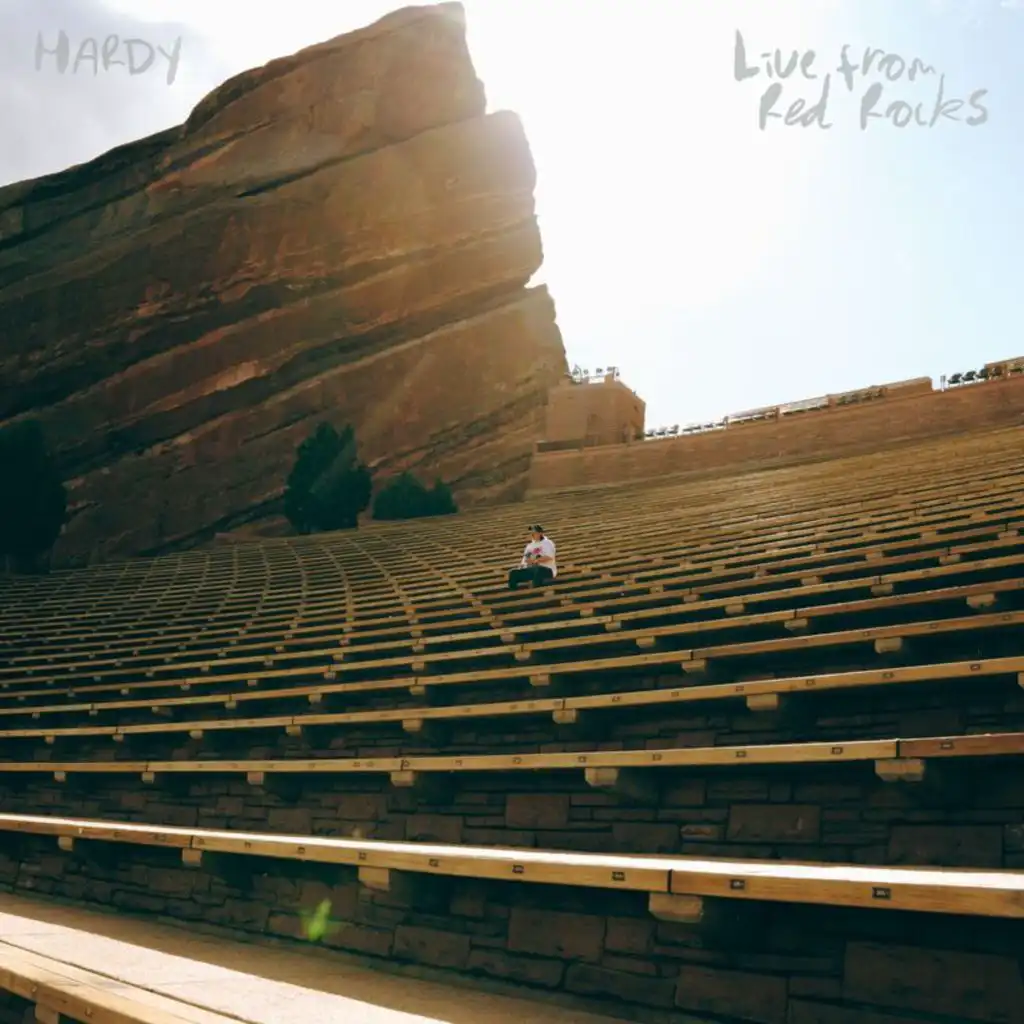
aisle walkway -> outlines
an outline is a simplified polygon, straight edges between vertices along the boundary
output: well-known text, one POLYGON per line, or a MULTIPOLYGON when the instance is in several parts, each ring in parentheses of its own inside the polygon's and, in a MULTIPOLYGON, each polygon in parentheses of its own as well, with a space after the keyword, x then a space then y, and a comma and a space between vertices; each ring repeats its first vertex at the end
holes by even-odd
POLYGON ((0 894, 0 939, 2 943, 46 956, 252 1024, 480 1024, 485 1021, 500 1021, 504 1024, 615 1024, 619 1020, 507 996, 486 993, 377 972, 334 958, 307 955, 287 949, 254 945, 188 932, 183 928, 0 894))

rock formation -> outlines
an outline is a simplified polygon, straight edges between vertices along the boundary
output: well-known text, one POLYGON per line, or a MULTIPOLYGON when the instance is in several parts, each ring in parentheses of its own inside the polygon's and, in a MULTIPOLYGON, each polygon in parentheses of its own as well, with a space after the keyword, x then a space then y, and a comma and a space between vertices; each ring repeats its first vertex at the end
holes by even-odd
POLYGON ((85 165, 0 190, 0 423, 31 414, 44 424, 68 480, 73 515, 54 553, 58 564, 153 551, 198 540, 266 514, 280 494, 297 445, 320 418, 355 424, 363 457, 382 466, 444 473, 465 503, 511 496, 524 486, 533 442, 540 437, 547 391, 565 370, 564 351, 547 291, 526 286, 543 259, 533 200, 535 169, 520 121, 508 112, 486 115, 484 93, 468 53, 460 4, 399 10, 370 26, 245 73, 205 97, 184 125, 119 148, 85 165))

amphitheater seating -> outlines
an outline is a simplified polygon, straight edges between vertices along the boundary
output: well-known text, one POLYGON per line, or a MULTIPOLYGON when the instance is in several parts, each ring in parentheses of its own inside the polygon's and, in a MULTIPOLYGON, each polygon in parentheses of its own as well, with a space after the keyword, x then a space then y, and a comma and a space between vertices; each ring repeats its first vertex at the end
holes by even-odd
MULTIPOLYGON (((742 559, 730 559, 729 572, 721 561, 707 560, 707 568, 701 570, 697 558, 690 562, 691 572, 680 572, 679 568, 659 571, 650 569, 640 583, 611 579, 598 586, 591 582, 587 590, 573 589, 560 579, 556 585, 543 593, 551 599, 558 595, 564 600, 597 596, 614 593, 620 600, 631 591, 639 595, 643 586, 652 587, 662 584, 676 590, 699 593, 703 589, 700 585, 719 575, 719 589, 729 585, 729 577, 740 577, 733 587, 742 582, 742 560, 755 562, 755 569, 747 572, 749 579, 756 569, 756 563, 765 561, 765 552, 757 552, 742 559), (687 583, 696 583, 697 587, 680 586, 687 583)), ((942 537, 917 525, 906 528, 916 533, 916 538, 898 540, 899 534, 889 538, 879 535, 873 540, 876 545, 884 544, 895 553, 889 560, 897 565, 902 561, 921 561, 930 557, 940 558, 957 552, 946 550, 951 546, 946 541, 977 539, 982 542, 991 534, 991 527, 978 529, 977 524, 986 520, 1008 536, 1000 540, 1013 540, 1013 532, 1020 520, 1019 514, 1015 520, 1012 511, 996 507, 976 511, 972 526, 960 526, 956 535, 947 530, 942 537), (1011 521, 1003 523, 996 517, 1003 512, 1011 521), (901 549, 911 549, 901 559, 898 553, 901 549)), ((836 544, 816 555, 811 550, 796 559, 773 558, 772 575, 780 574, 779 570, 790 568, 792 573, 787 579, 800 579, 812 574, 816 564, 850 562, 855 555, 873 562, 883 562, 877 547, 866 547, 857 538, 848 551, 836 550, 836 544)), ((411 605, 404 605, 400 608, 385 608, 387 614, 369 618, 360 624, 360 628, 391 623, 387 630, 403 629, 411 625, 410 618, 420 618, 422 626, 427 626, 426 616, 432 614, 447 614, 451 620, 452 613, 441 611, 425 606, 418 609, 411 605), (395 626, 395 620, 401 620, 400 625, 395 626)), ((290 618, 267 616, 266 629, 281 628, 294 633, 294 629, 290 629, 296 622, 294 615, 290 618)), ((511 595, 504 599, 506 615, 514 613, 517 607, 536 608, 536 605, 524 604, 530 598, 511 595)), ((321 615, 326 621, 328 615, 341 609, 337 601, 332 601, 321 615)), ((45 622, 40 624, 39 629, 53 633, 52 624, 45 622)), ((132 650, 131 641, 128 637, 126 642, 120 645, 122 649, 132 650)), ((979 548, 969 546, 964 549, 969 556, 979 548)), ((117 649, 119 645, 108 640, 104 646, 117 649)), ((149 630, 156 635, 155 639, 168 630, 149 630)), ((351 623, 347 623, 349 633, 356 627, 351 623)), ((209 622, 204 618, 203 627, 209 629, 209 622)))
MULTIPOLYGON (((513 525, 515 521, 506 516, 503 522, 488 522, 486 531, 475 544, 471 533, 460 534, 460 551, 465 550, 470 556, 479 554, 481 543, 492 550, 496 543, 500 543, 497 530, 502 527, 516 529, 513 525)), ((722 525, 725 526, 745 521, 752 523, 755 529, 771 525, 773 519, 777 521, 784 518, 783 506, 776 515, 764 517, 763 524, 758 524, 757 519, 749 515, 736 517, 731 520, 728 516, 723 517, 722 525)), ((93 598, 89 604, 97 605, 108 604, 115 612, 119 602, 126 598, 137 594, 136 590, 125 587, 120 593, 106 594, 97 599, 93 598)), ((206 603, 199 608, 208 607, 211 601, 221 600, 214 589, 218 577, 211 573, 207 573, 207 578, 202 581, 204 588, 201 592, 206 603)), ((165 597, 173 599, 177 593, 184 592, 195 598, 197 593, 196 588, 196 581, 193 577, 177 588, 171 587, 165 591, 165 597)), ((405 546, 400 546, 397 550, 389 553, 389 558, 402 560, 402 568, 409 568, 410 558, 417 558, 416 552, 405 546)), ((337 581, 341 565, 329 556, 319 560, 326 565, 328 578, 333 575, 332 583, 337 581)), ((887 494, 901 474, 892 474, 882 480, 875 493, 887 494)), ((583 528, 594 525, 594 521, 575 522, 568 518, 564 525, 566 529, 583 528)), ((436 578, 435 561, 427 561, 422 563, 421 568, 427 571, 424 575, 436 578)), ((989 474, 986 474, 990 481, 992 475, 997 476, 995 484, 999 484, 998 475, 1000 466, 989 459, 989 474)), ((385 585, 398 578, 396 574, 391 574, 391 580, 387 575, 387 565, 383 563, 381 559, 376 559, 377 564, 383 571, 385 575, 385 585)), ((653 532, 657 535, 657 514, 661 512, 663 508, 671 503, 666 503, 650 510, 655 514, 653 532)), ((236 601, 242 600, 246 595, 246 588, 239 588, 233 596, 236 601)), ((434 550, 427 549, 436 561, 437 556, 436 547, 441 545, 432 546, 434 550)), ((194 560, 187 560, 179 570, 188 573, 188 562, 194 560)), ((842 498, 842 494, 836 494, 834 486, 831 492, 839 502, 842 498)), ((278 564, 287 565, 287 559, 283 557, 278 560, 278 564)), ((862 498, 854 507, 863 507, 864 503, 862 498)), ((635 536, 633 523, 631 520, 631 536, 635 536)), ((882 503, 883 513, 891 511, 882 503)), ((41 626, 45 620, 42 616, 37 621, 41 626)), ((478 571, 472 574, 478 580, 480 575, 478 571)), ((646 519, 651 520, 651 514, 646 512, 646 519)), ((814 494, 807 494, 806 498, 813 498, 814 494)), ((348 601, 354 602, 350 592, 348 601)), ((359 603, 366 603, 362 595, 359 603)), ((239 568, 233 567, 234 573, 237 574, 239 568)), ((82 607, 80 611, 87 612, 88 608, 82 607)), ((765 497, 770 501, 772 496, 769 494, 765 497)), ((647 529, 648 535, 652 529, 649 525, 647 529)), ((605 562, 615 561, 606 557, 605 562)), ((681 536, 685 538, 685 533, 680 531, 681 536)), ((399 596, 392 590, 392 596, 399 596)), ((241 578, 239 575, 228 578, 241 578)), ((69 606, 65 606, 65 611, 69 610, 69 606)), ((854 518, 855 525, 860 525, 854 518)), ((418 581, 421 587, 423 581, 418 581)), ((378 579, 378 588, 381 583, 378 579)), ((926 469, 930 467, 921 467, 926 469)), ((711 495, 713 501, 714 495, 711 495)))
MULTIPOLYGON (((304 727, 396 723, 409 733, 421 732, 424 722, 550 713, 556 724, 576 724, 581 712, 640 705, 671 704, 743 699, 750 710, 778 710, 783 699, 797 695, 861 687, 896 686, 905 683, 924 683, 942 680, 1017 675, 1018 683, 1024 688, 1024 656, 901 668, 894 668, 669 689, 617 692, 588 697, 549 698, 440 707, 309 714, 259 718, 239 718, 162 722, 157 724, 75 728, 58 732, 54 729, 8 730, 6 738, 43 737, 54 743, 59 736, 108 736, 119 742, 126 736, 150 733, 199 733, 216 730, 238 730, 281 727, 295 734, 304 727)), ((124 707, 146 707, 162 713, 183 703, 213 700, 232 709, 249 697, 278 697, 292 695, 292 690, 241 693, 205 698, 170 698, 155 705, 148 701, 24 708, 24 712, 40 718, 44 712, 79 711, 96 712, 124 707)), ((297 692, 310 700, 333 691, 330 687, 297 692)), ((608 660, 603 667, 613 667, 621 663, 608 660)), ((0 762, 0 772, 5 770, 5 762, 0 762)))
MULTIPOLYGON (((341 948, 645 1006, 763 1021, 839 1020, 824 1005, 1002 1020, 991 1006, 945 1009, 927 994, 855 992, 848 965, 819 965, 829 984, 802 980, 816 947, 772 945, 783 920, 771 908, 813 908, 809 933, 841 928, 842 914, 867 908, 928 914, 959 953, 956 920, 1024 917, 1024 839, 1013 789, 1024 777, 1024 469, 1019 428, 853 459, 717 480, 597 489, 419 523, 371 525, 354 533, 231 545, 11 582, 0 594, 0 829, 14 853, 0 856, 0 885, 85 899, 97 883, 129 909, 207 917, 247 931, 294 938, 289 894, 329 868, 348 871, 335 893, 350 915, 341 948), (548 588, 509 593, 503 578, 526 522, 540 517, 559 543, 560 577, 548 588), (743 1004, 736 990, 755 985, 777 994, 782 1001, 771 1011, 743 1004), (725 937, 763 944, 745 959, 713 951, 725 937), (607 922, 596 925, 593 890, 602 890, 607 922), (485 930, 491 904, 509 932, 485 930), (437 879, 444 878, 452 907, 437 906, 437 879), (703 930, 697 944, 672 928, 703 930), (658 981, 680 968, 678 988, 658 981)), ((894 912, 852 929, 870 945, 922 945, 921 928, 894 912)), ((845 938, 846 960, 871 953, 845 938)))

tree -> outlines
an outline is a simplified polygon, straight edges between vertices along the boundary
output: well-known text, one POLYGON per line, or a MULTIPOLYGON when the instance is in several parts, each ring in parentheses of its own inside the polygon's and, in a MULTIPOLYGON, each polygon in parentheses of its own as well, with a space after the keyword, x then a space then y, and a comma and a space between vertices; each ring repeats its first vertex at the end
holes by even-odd
POLYGON ((0 558, 18 568, 30 569, 37 564, 40 556, 51 549, 67 519, 67 493, 56 463, 48 449, 43 429, 37 421, 27 419, 0 430, 0 558))
POLYGON ((449 487, 438 478, 430 490, 412 474, 404 472, 384 486, 374 500, 372 514, 375 520, 397 520, 457 513, 457 507, 449 487))
POLYGON ((357 527, 359 514, 369 506, 372 489, 372 477, 370 469, 358 461, 354 431, 349 424, 340 434, 331 424, 322 423, 299 446, 294 464, 287 481, 284 499, 285 514, 295 529, 304 534, 357 527))
POLYGON ((454 497, 449 486, 437 478, 430 493, 430 503, 433 509, 431 515, 443 515, 456 514, 458 510, 454 497))

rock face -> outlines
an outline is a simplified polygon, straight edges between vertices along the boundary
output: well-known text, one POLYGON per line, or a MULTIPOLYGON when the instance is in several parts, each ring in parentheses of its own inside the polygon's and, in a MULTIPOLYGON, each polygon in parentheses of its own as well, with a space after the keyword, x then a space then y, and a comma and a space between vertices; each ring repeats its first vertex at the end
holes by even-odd
POLYGON ((525 486, 533 442, 541 436, 547 392, 567 367, 551 300, 543 287, 526 288, 543 259, 533 200, 535 169, 520 122, 512 113, 485 114, 485 98, 468 53, 460 4, 399 10, 378 23, 231 79, 199 104, 185 125, 120 148, 80 167, 0 190, 0 423, 31 414, 43 423, 64 467, 74 513, 54 553, 59 565, 192 543, 273 510, 299 442, 321 418, 355 425, 363 457, 387 469, 411 468, 446 476, 464 503, 512 496, 525 486))

